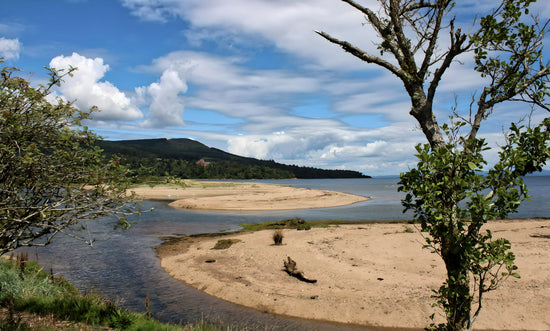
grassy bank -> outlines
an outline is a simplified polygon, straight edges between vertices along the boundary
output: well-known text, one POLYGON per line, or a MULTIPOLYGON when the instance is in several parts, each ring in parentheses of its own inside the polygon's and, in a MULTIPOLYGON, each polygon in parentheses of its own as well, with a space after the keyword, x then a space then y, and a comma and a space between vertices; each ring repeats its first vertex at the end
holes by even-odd
POLYGON ((217 327, 203 323, 196 325, 174 325, 164 324, 150 317, 148 313, 136 313, 127 311, 96 293, 87 293, 83 295, 71 284, 62 277, 56 277, 43 270, 38 263, 28 260, 27 256, 23 254, 16 257, 5 259, 0 258, 0 330, 165 330, 169 331, 184 330, 223 330, 217 327))
POLYGON ((390 220, 378 221, 374 220, 356 221, 334 220, 320 220, 306 221, 300 218, 294 218, 277 221, 250 224, 246 223, 241 223, 242 231, 254 231, 274 229, 289 229, 306 230, 317 227, 325 227, 349 224, 369 224, 380 223, 384 224, 405 223, 413 224, 413 221, 403 220, 390 220))

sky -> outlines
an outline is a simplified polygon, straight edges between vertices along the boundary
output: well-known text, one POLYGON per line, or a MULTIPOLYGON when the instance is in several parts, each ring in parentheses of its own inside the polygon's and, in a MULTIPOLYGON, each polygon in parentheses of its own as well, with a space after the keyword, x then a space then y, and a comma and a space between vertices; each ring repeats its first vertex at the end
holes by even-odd
MULTIPOLYGON (((4 65, 18 67, 34 85, 47 80, 45 66, 60 69, 77 66, 76 73, 55 91, 55 95, 75 102, 75 106, 84 110, 96 105, 100 110, 87 125, 95 132, 109 140, 164 138, 190 138, 234 154, 285 163, 329 169, 355 170, 371 176, 397 175, 415 166, 414 145, 427 142, 415 121, 409 114, 410 103, 401 82, 385 70, 357 59, 320 37, 313 31, 321 30, 341 39, 345 39, 377 55, 376 36, 359 11, 337 0, 0 0, 0 56, 5 58, 4 65)), ((473 70, 472 59, 467 55, 452 65, 440 85, 435 107, 439 121, 445 121, 456 103, 462 111, 484 82, 473 70)), ((494 146, 502 145, 502 132, 529 112, 528 107, 516 103, 504 105, 484 125, 480 135, 494 146)), ((458 25, 470 29, 476 13, 485 14, 497 1, 460 0, 455 11, 458 25)), ((550 1, 539 1, 531 12, 547 19, 550 15, 550 1)), ((357 0, 361 5, 377 10, 378 0, 357 0)), ((532 116, 532 122, 539 121, 549 113, 537 110, 532 116)), ((488 159, 494 159, 496 151, 488 159)))

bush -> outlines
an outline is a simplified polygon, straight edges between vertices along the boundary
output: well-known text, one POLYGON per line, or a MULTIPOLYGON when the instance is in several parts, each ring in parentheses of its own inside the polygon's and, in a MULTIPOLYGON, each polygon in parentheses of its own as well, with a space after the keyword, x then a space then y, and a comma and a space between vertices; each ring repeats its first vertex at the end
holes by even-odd
POLYGON ((282 230, 275 230, 273 234, 273 240, 275 245, 282 245, 283 237, 284 237, 283 234, 282 230))

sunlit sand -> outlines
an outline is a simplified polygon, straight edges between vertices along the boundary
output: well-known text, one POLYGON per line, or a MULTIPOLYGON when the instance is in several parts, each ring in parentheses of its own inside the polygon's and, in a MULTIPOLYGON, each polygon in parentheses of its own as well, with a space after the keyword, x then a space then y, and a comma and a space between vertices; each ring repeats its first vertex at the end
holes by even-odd
MULTIPOLYGON (((272 230, 226 235, 222 238, 241 240, 225 250, 212 250, 219 238, 189 238, 163 246, 158 251, 162 266, 171 276, 213 296, 262 311, 305 318, 375 326, 424 328, 430 324, 429 316, 434 313, 432 291, 441 285, 445 277, 445 271, 440 257, 422 248, 423 238, 410 224, 356 224, 312 229, 308 231, 284 230, 283 246, 273 246, 272 230), (315 284, 305 283, 283 272, 283 262, 288 256, 292 257, 306 277, 318 280, 315 284)), ((516 220, 493 222, 488 226, 496 236, 511 239, 521 279, 510 278, 498 290, 486 294, 482 311, 474 327, 480 329, 505 330, 550 330, 550 316, 547 311, 550 306, 550 220, 516 220)))

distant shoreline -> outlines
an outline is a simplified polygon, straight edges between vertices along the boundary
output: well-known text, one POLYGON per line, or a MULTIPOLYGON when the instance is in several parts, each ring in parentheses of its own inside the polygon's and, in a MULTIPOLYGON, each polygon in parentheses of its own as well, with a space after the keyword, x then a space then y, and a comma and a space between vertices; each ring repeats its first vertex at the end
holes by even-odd
POLYGON ((324 208, 342 206, 353 204, 358 202, 370 200, 368 197, 333 191, 302 188, 281 185, 252 182, 214 181, 204 181, 184 180, 180 186, 176 184, 152 186, 143 185, 127 190, 135 193, 138 199, 153 200, 173 200, 169 205, 178 209, 206 210, 217 211, 253 211, 286 210, 324 208))

